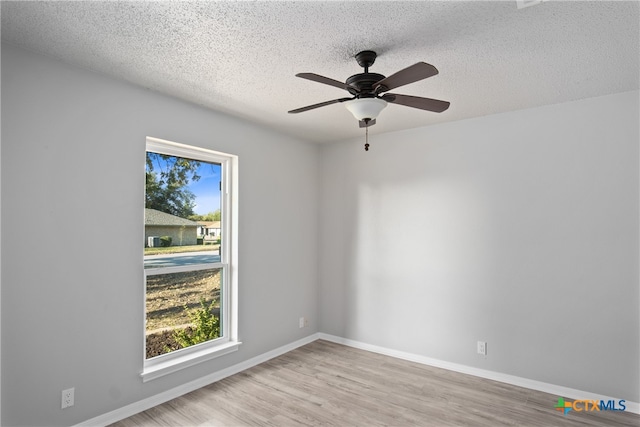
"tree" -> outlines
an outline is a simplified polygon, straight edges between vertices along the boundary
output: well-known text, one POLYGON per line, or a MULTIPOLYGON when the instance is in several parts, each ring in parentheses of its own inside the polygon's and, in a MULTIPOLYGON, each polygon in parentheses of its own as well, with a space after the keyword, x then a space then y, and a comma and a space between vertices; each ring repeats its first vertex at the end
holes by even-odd
POLYGON ((212 211, 210 212, 205 215, 193 214, 187 218, 193 221, 220 221, 221 219, 221 214, 220 209, 216 209, 218 210, 212 211))
POLYGON ((201 162, 193 160, 151 152, 147 152, 146 161, 146 182, 145 207, 157 210, 184 218, 194 215, 195 195, 187 187, 190 182, 201 179, 197 172, 201 162))

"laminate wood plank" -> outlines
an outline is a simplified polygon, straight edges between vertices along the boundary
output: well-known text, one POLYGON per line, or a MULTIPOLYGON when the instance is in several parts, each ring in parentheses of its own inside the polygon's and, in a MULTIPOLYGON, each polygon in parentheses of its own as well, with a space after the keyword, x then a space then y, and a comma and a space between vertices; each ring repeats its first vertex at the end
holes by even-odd
POLYGON ((561 426, 572 427, 621 426, 640 427, 640 416, 627 412, 600 411, 560 413, 554 409, 558 396, 390 357, 320 340, 299 348, 247 370, 116 423, 112 427, 196 426, 414 426, 561 426))

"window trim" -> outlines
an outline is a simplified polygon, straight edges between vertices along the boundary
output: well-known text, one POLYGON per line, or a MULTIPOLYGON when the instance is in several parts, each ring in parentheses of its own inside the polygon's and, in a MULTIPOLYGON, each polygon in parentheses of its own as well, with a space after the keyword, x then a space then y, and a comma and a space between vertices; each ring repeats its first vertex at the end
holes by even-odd
POLYGON ((147 136, 145 153, 150 152, 222 164, 221 213, 221 232, 225 241, 220 254, 220 262, 193 266, 169 267, 144 269, 144 256, 142 262, 144 280, 143 293, 143 331, 145 331, 146 309, 146 279, 148 275, 166 274, 177 272, 221 268, 221 287, 222 338, 209 341, 148 359, 146 359, 146 338, 143 342, 142 356, 143 360, 143 368, 140 376, 144 382, 149 381, 211 359, 237 351, 241 343, 238 339, 237 290, 238 280, 237 250, 238 236, 238 157, 230 154, 155 138, 147 136))

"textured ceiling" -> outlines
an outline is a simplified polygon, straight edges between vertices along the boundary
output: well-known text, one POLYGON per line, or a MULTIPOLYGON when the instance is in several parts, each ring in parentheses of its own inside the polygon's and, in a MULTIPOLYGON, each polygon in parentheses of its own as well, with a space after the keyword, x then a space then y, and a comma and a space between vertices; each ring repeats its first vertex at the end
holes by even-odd
POLYGON ((2 41, 116 77, 220 111, 257 122, 306 140, 325 142, 360 136, 363 131, 348 111, 340 103, 291 116, 288 110, 349 95, 344 90, 294 77, 297 72, 313 72, 341 81, 362 71, 352 56, 360 50, 375 50, 380 55, 369 71, 389 75, 421 60, 437 67, 441 74, 394 90, 399 93, 451 101, 450 109, 439 114, 391 104, 379 115, 373 134, 637 89, 640 81, 639 2, 564 2, 552 0, 518 10, 515 1, 435 2, 341 2, 1 2, 2 41))

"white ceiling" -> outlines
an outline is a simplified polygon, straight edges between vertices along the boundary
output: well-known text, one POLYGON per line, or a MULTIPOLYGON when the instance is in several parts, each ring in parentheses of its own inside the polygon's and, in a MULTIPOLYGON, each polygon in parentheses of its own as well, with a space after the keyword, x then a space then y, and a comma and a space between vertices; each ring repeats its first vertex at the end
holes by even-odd
POLYGON ((394 90, 393 92, 451 101, 450 109, 440 114, 390 104, 379 117, 371 133, 386 132, 525 108, 638 89, 640 80, 639 2, 564 2, 552 0, 518 10, 515 1, 436 2, 370 2, 348 1, 292 2, 1 2, 2 41, 39 52, 217 110, 257 122, 308 141, 325 142, 360 136, 363 131, 344 106, 337 104, 295 115, 286 113, 292 109, 349 95, 341 89, 294 77, 297 72, 312 72, 341 81, 362 71, 352 56, 360 50, 375 50, 380 55, 369 71, 388 75, 422 60, 436 66, 441 74, 394 90))

